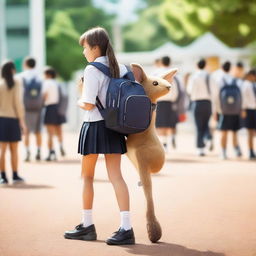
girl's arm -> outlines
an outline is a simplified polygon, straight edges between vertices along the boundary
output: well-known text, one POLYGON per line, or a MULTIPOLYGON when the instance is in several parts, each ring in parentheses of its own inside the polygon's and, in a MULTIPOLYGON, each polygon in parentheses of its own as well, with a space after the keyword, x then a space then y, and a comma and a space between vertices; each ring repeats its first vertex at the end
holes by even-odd
POLYGON ((93 104, 83 102, 80 98, 77 102, 77 104, 81 109, 86 110, 91 110, 96 106, 93 104))

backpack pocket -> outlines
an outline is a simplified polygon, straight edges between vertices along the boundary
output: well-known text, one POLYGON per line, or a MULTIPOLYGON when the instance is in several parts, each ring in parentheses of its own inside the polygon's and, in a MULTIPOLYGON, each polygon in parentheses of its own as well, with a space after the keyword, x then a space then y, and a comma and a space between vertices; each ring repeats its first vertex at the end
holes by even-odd
POLYGON ((143 95, 133 95, 126 98, 125 105, 123 116, 123 120, 124 124, 127 128, 135 128, 133 129, 143 130, 147 129, 150 124, 151 118, 151 103, 148 97, 143 95))

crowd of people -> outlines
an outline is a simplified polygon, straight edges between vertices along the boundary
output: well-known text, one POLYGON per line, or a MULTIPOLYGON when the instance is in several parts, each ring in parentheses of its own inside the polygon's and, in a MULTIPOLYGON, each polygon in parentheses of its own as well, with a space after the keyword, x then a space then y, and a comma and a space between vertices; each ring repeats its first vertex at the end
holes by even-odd
POLYGON ((1 67, 0 90, 0 167, 1 175, 0 184, 8 184, 8 179, 6 173, 5 157, 8 145, 10 149, 11 163, 13 174, 13 183, 24 182, 24 179, 18 175, 18 143, 24 134, 24 143, 26 150, 26 154, 25 161, 29 162, 31 160, 30 137, 31 132, 35 135, 37 151, 36 149, 35 160, 41 161, 42 133, 43 123, 47 129, 48 139, 48 148, 49 152, 48 157, 44 160, 49 161, 56 160, 56 154, 54 148, 53 137, 57 135, 61 156, 65 155, 63 144, 62 130, 61 125, 66 122, 65 114, 67 107, 67 97, 65 97, 63 86, 56 79, 56 71, 51 67, 46 67, 42 76, 36 70, 36 60, 27 56, 23 64, 24 71, 16 75, 16 69, 15 64, 11 61, 4 62, 1 67))
MULTIPOLYGON (((213 135, 215 128, 219 130, 221 135, 221 159, 228 159, 227 148, 227 143, 228 133, 231 132, 234 151, 237 157, 241 157, 242 155, 238 137, 238 131, 243 128, 247 129, 248 145, 248 156, 250 160, 255 160, 256 156, 254 150, 254 137, 256 133, 256 69, 251 69, 246 71, 242 62, 238 62, 233 68, 231 62, 227 61, 222 64, 220 69, 213 72, 208 72, 206 59, 200 59, 197 64, 197 69, 193 74, 188 74, 183 78, 179 75, 174 79, 172 89, 170 93, 161 98, 158 102, 156 123, 157 133, 167 153, 171 145, 175 148, 176 146, 175 136, 177 123, 185 120, 185 112, 191 110, 193 114, 196 131, 196 146, 199 156, 205 156, 206 152, 206 146, 208 146, 209 150, 213 150, 214 145, 213 140, 213 135), (215 121, 217 127, 210 127, 211 118, 215 121)), ((171 59, 167 56, 155 61, 157 69, 152 75, 160 75, 170 68, 171 59)))

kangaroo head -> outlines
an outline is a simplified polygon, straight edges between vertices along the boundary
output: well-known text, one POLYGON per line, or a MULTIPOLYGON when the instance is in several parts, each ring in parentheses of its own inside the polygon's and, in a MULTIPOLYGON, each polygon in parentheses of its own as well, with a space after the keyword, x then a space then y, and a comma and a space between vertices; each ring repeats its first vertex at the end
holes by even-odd
POLYGON ((170 91, 171 87, 171 83, 175 74, 177 73, 177 69, 172 69, 160 77, 152 76, 147 76, 142 67, 138 64, 131 64, 131 67, 136 80, 137 81, 142 84, 144 88, 147 95, 154 104, 158 98, 166 94, 170 91))

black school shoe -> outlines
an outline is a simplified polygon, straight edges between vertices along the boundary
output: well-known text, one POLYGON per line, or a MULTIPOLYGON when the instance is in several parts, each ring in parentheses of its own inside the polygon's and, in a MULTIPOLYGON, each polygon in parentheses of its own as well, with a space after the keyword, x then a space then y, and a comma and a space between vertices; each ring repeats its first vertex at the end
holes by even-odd
POLYGON ((13 184, 20 184, 25 182, 24 179, 19 176, 17 175, 19 174, 15 174, 13 177, 13 184))
POLYGON ((0 178, 0 185, 4 185, 2 186, 7 185, 8 185, 8 181, 7 178, 0 178))
POLYGON ((97 236, 94 224, 91 225, 87 227, 83 227, 83 224, 78 224, 80 225, 76 226, 74 230, 68 231, 65 232, 64 237, 67 239, 81 240, 88 241, 93 241, 97 239, 97 236))
POLYGON ((107 244, 110 245, 128 245, 135 244, 135 239, 133 229, 127 230, 127 231, 123 229, 120 228, 119 230, 113 233, 112 237, 108 238, 106 241, 107 244))

